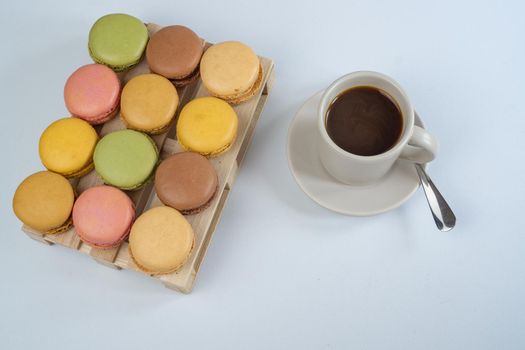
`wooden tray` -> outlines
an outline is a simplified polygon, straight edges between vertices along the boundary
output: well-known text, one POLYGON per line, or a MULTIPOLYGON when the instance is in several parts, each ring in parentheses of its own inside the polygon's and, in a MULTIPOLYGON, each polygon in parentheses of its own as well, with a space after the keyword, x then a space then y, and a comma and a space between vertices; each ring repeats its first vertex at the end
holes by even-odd
MULTIPOLYGON (((218 191, 209 208, 198 214, 186 216, 195 231, 195 245, 191 255, 185 265, 176 273, 152 277, 162 282, 167 287, 188 294, 192 289, 196 277, 228 196, 252 137, 256 124, 266 102, 273 79, 273 61, 267 58, 260 57, 261 64, 264 72, 262 88, 252 99, 234 107, 239 119, 237 139, 229 151, 218 157, 210 159, 217 171, 219 182, 218 191)), ((77 235, 74 228, 60 234, 46 235, 23 225, 22 230, 30 237, 38 241, 48 244, 58 244, 91 256, 98 262, 117 269, 124 268, 141 272, 133 262, 128 252, 128 241, 123 242, 120 247, 108 250, 93 248, 83 243, 77 235)), ((139 191, 127 192, 136 205, 137 215, 150 208, 163 205, 156 195, 152 181, 139 191)), ((152 136, 159 149, 161 159, 182 150, 176 139, 175 120, 166 133, 152 136)), ((194 83, 178 90, 180 102, 176 117, 184 105, 195 97, 209 96, 200 79, 194 83)), ((90 187, 102 184, 102 179, 93 171, 83 177, 72 182, 78 194, 90 187)), ((146 62, 144 60, 129 71, 120 74, 121 81, 125 83, 135 76, 150 72, 146 62)), ((103 136, 108 133, 126 128, 118 117, 96 128, 99 134, 103 136)), ((147 24, 150 36, 162 28, 155 24, 147 24)))

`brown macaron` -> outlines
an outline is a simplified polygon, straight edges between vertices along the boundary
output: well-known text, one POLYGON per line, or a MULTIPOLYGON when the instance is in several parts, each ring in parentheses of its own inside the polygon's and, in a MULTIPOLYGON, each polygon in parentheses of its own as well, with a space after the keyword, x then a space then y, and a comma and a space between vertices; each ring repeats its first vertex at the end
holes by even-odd
POLYGON ((163 161, 158 167, 155 176, 155 189, 158 197, 164 204, 178 210, 184 215, 195 214, 200 212, 209 206, 217 191, 218 185, 218 179, 216 171, 210 161, 205 157, 197 153, 189 152, 181 152, 170 156, 163 161))
POLYGON ((146 51, 146 58, 151 71, 169 79, 177 86, 184 86, 196 80, 199 75, 199 65, 204 47, 203 42, 195 32, 185 26, 177 25, 164 27, 152 36, 148 43, 146 51))

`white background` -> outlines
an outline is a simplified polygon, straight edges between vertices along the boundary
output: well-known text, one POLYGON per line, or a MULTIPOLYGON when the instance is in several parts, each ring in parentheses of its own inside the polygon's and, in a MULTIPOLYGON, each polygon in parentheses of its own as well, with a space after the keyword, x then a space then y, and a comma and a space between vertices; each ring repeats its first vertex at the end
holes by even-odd
POLYGON ((1 349, 166 349, 519 349, 525 348, 525 189, 524 182, 525 122, 525 9, 520 1, 383 1, 300 2, 264 1, 211 2, 175 1, 142 1, 39 2, 13 1, 1 3, 2 52, 0 57, 1 143, 0 344, 1 349), (110 12, 125 12, 162 25, 185 24, 212 43, 236 38, 249 44, 257 53, 275 59, 277 79, 266 108, 191 295, 178 294, 137 273, 111 270, 76 252, 60 247, 46 247, 25 237, 11 209, 11 198, 20 180, 42 168, 36 151, 41 131, 54 120, 67 115, 62 98, 63 83, 74 69, 89 62, 87 36, 90 26, 99 17, 110 12), (428 128, 441 140, 440 153, 429 172, 455 211, 459 222, 450 234, 436 231, 421 189, 402 208, 376 217, 354 218, 331 213, 309 200, 294 182, 288 169, 285 151, 287 128, 294 114, 304 100, 345 73, 361 69, 377 70, 392 76, 404 86, 428 128))

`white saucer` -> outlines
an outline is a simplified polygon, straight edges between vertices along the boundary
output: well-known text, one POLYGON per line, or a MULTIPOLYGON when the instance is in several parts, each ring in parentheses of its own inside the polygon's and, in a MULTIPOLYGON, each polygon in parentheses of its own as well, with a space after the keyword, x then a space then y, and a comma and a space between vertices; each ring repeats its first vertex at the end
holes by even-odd
MULTIPOLYGON (((419 180, 414 164, 403 160, 398 160, 388 174, 378 182, 363 186, 350 186, 337 181, 327 173, 320 161, 316 147, 317 139, 316 118, 317 108, 322 91, 307 100, 296 114, 289 128, 287 150, 289 167, 296 181, 300 187, 311 199, 327 209, 343 214, 357 216, 367 216, 382 213, 398 207, 408 200, 419 187, 419 180)), ((415 124, 423 127, 422 121, 417 114, 415 124)))

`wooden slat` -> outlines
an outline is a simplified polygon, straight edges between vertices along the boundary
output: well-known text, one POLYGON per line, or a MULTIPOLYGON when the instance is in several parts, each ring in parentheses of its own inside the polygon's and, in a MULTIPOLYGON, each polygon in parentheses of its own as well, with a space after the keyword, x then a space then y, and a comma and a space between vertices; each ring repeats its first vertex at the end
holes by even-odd
MULTIPOLYGON (((234 107, 239 119, 238 132, 237 138, 230 150, 223 155, 210 159, 214 166, 217 172, 219 180, 219 189, 217 194, 209 208, 197 215, 190 215, 186 217, 194 229, 196 242, 194 249, 190 257, 181 270, 176 273, 159 277, 162 281, 179 287, 179 289, 187 289, 191 290, 192 285, 199 268, 203 255, 207 248, 213 230, 210 230, 215 217, 222 212, 222 206, 219 206, 222 195, 227 183, 231 186, 238 168, 237 159, 241 151, 245 152, 256 124, 259 115, 262 110, 262 105, 257 115, 257 110, 261 101, 261 96, 264 89, 261 89, 254 98, 234 107)), ((264 84, 273 71, 273 65, 272 61, 261 57, 261 63, 264 72, 263 80, 264 84)), ((197 92, 196 97, 210 96, 205 88, 202 84, 197 92)), ((150 206, 157 206, 162 204, 156 195, 155 195, 150 206)), ((183 150, 180 145, 176 145, 175 152, 183 150)), ((266 102, 266 98, 262 98, 262 104, 266 102)))
POLYGON ((49 241, 45 239, 44 235, 38 232, 32 232, 27 226, 24 230, 27 235, 34 240, 47 245, 53 245, 54 243, 49 241))

